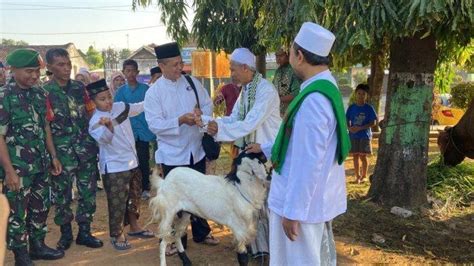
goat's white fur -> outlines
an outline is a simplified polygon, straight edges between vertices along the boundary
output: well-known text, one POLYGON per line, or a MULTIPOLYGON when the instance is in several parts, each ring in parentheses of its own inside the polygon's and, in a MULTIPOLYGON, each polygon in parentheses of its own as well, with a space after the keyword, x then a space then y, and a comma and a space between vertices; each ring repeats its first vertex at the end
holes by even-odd
POLYGON ((190 168, 180 167, 174 169, 163 179, 159 177, 155 168, 152 179, 153 187, 157 189, 157 195, 150 200, 149 206, 152 212, 152 219, 159 222, 159 236, 162 240, 160 244, 160 266, 166 266, 165 250, 167 243, 175 242, 180 253, 184 251, 180 237, 185 233, 187 226, 190 222, 190 213, 194 214, 203 218, 211 220, 228 227, 232 230, 237 246, 237 253, 246 253, 246 244, 254 237, 256 232, 255 217, 256 211, 261 208, 266 197, 266 173, 264 165, 257 160, 244 157, 238 166, 236 174, 240 180, 240 184, 234 184, 219 176, 203 174, 190 168), (180 211, 190 212, 184 213, 179 219, 176 214, 180 211), (251 204, 240 194, 242 193, 253 204, 251 204), (239 186, 240 192, 235 186, 239 186))

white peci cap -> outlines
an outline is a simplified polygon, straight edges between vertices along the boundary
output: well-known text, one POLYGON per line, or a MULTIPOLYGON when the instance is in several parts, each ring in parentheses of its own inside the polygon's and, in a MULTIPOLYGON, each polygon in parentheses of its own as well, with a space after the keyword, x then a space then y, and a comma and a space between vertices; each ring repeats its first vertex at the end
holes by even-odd
POLYGON ((335 40, 335 35, 331 32, 323 27, 315 23, 311 22, 304 22, 294 40, 298 45, 308 51, 317 55, 327 57, 329 53, 335 40))
POLYGON ((247 65, 255 69, 256 67, 256 62, 255 56, 249 49, 245 48, 237 48, 232 52, 231 57, 231 61, 234 61, 238 63, 247 65))

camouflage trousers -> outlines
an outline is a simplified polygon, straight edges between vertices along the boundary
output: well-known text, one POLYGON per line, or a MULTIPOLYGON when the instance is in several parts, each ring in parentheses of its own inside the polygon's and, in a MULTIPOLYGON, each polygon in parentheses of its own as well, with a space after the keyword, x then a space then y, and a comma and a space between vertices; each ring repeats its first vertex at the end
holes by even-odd
POLYGON ((122 234, 124 225, 129 225, 128 216, 130 214, 134 214, 138 220, 140 213, 140 206, 142 178, 140 168, 134 168, 132 170, 114 173, 109 173, 103 176, 104 189, 105 189, 107 196, 109 220, 110 237, 117 237, 122 234))
POLYGON ((96 209, 96 194, 98 171, 96 158, 94 158, 85 162, 75 163, 70 163, 66 160, 61 160, 63 167, 63 172, 58 176, 52 176, 54 196, 55 214, 54 222, 58 225, 63 225, 71 222, 74 218, 73 212, 71 207, 72 197, 72 189, 73 181, 76 180, 76 185, 78 192, 78 204, 75 219, 77 223, 91 223, 96 209))
POLYGON ((33 239, 42 240, 45 238, 47 231, 46 221, 50 206, 50 194, 51 186, 48 174, 44 173, 40 173, 29 176, 21 177, 21 188, 17 192, 9 190, 5 185, 3 191, 7 197, 10 207, 10 212, 8 220, 7 239, 8 248, 13 249, 27 246, 28 237, 33 239))

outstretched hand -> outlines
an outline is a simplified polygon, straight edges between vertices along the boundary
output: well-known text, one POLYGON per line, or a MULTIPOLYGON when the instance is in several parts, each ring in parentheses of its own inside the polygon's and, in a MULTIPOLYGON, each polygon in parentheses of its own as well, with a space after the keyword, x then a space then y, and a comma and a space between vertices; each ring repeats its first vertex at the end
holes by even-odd
POLYGON ((261 145, 257 143, 252 143, 254 144, 248 144, 245 149, 246 153, 258 153, 262 152, 261 145))

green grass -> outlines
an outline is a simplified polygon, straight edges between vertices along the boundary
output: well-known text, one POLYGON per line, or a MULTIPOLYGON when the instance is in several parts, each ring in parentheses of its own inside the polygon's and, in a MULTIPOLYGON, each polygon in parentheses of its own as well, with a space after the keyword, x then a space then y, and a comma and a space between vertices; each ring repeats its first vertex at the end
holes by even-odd
POLYGON ((474 162, 464 162, 454 167, 445 166, 441 161, 441 157, 439 157, 428 164, 427 183, 428 189, 432 192, 435 197, 445 201, 450 201, 456 204, 457 206, 462 205, 469 205, 474 199, 474 162))

